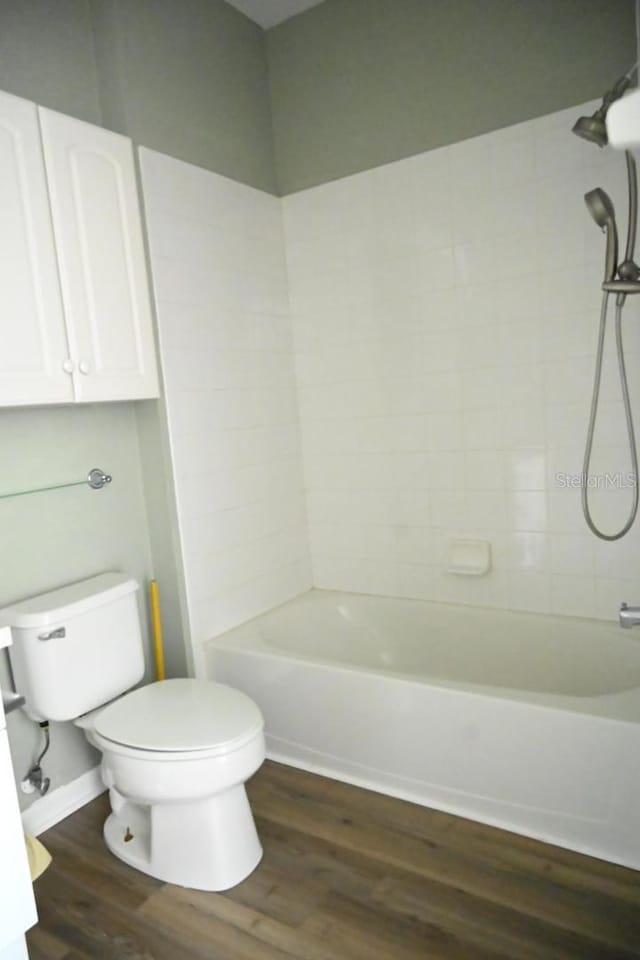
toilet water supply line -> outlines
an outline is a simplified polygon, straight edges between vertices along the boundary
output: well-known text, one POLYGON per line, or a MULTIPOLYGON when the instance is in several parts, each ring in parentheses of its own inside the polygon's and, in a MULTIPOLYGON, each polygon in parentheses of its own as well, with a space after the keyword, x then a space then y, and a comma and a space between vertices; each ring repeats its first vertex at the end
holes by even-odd
POLYGON ((29 770, 21 785, 23 793, 32 793, 37 790, 41 796, 45 795, 49 789, 50 785, 50 778, 44 776, 41 766, 41 762, 48 751, 50 746, 50 730, 48 721, 43 721, 38 724, 40 729, 44 731, 44 747, 29 770))

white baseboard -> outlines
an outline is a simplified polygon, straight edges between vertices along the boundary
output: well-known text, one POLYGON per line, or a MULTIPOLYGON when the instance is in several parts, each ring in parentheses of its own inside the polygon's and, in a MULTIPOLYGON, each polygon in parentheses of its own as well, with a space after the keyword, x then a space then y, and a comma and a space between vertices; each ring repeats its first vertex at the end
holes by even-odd
POLYGON ((106 790, 100 775, 100 766, 96 766, 69 783, 53 790, 34 802, 29 808, 22 813, 22 822, 24 831, 36 837, 98 796, 106 790))

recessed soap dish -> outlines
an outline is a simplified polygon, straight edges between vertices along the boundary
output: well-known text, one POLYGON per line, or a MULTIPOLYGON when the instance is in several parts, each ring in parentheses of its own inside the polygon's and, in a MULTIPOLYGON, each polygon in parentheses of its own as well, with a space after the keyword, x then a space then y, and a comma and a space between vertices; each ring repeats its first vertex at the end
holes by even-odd
POLYGON ((491 568, 491 546, 488 541, 471 539, 450 539, 449 544, 447 562, 447 571, 454 574, 476 576, 483 575, 489 572, 491 568))

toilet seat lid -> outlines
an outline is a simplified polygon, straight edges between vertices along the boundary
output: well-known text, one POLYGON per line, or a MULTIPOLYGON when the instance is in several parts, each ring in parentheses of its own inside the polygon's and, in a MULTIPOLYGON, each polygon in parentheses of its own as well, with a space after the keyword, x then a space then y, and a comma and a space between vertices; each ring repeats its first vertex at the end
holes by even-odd
POLYGON ((211 682, 191 679, 171 679, 150 684, 135 690, 116 700, 99 713, 94 722, 94 730, 104 738, 123 745, 151 751, 193 751, 226 746, 230 748, 248 739, 263 728, 263 718, 256 704, 245 694, 228 686, 211 682))

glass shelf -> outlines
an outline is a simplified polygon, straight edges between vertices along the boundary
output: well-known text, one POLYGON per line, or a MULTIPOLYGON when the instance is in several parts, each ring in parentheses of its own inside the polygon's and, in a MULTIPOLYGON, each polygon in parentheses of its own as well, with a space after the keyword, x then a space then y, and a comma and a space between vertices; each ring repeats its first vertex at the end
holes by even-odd
POLYGON ((112 482, 112 476, 105 473, 99 468, 93 468, 89 472, 86 478, 82 480, 44 486, 4 493, 0 493, 0 500, 18 497, 49 491, 87 485, 92 489, 97 490, 112 482))

